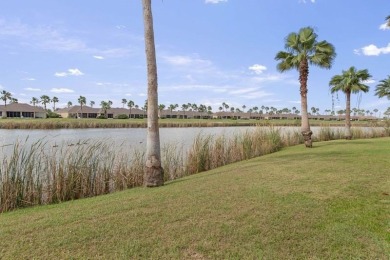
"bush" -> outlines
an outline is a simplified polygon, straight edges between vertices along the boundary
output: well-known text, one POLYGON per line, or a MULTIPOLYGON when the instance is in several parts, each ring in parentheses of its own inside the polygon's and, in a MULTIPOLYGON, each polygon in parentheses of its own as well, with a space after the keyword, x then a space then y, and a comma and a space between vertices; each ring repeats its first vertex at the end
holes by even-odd
POLYGON ((103 115, 100 115, 96 118, 99 119, 107 119, 107 117, 103 115))
POLYGON ((48 111, 47 114, 47 118, 61 118, 61 115, 51 111, 48 111))
POLYGON ((120 114, 115 118, 120 119, 129 119, 128 115, 124 114, 120 114))

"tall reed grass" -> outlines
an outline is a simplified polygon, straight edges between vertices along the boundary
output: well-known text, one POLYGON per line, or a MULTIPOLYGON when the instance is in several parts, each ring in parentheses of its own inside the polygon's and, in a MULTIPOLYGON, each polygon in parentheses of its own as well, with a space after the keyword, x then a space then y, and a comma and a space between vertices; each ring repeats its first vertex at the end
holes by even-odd
MULTIPOLYGON (((143 181, 143 167, 145 160, 145 152, 138 150, 130 150, 122 145, 113 147, 107 142, 102 141, 86 142, 79 142, 79 145, 71 146, 64 144, 52 147, 44 139, 31 144, 25 140, 14 143, 12 150, 3 151, 0 168, 0 212, 4 212, 19 208, 37 205, 55 203, 105 194, 142 185, 143 181)), ((303 143, 303 139, 299 131, 282 133, 281 128, 271 127, 258 127, 253 130, 237 133, 232 136, 199 134, 188 149, 178 144, 169 144, 162 147, 162 161, 166 181, 212 169, 231 163, 271 153, 279 150, 284 147, 303 143)), ((344 138, 343 129, 323 127, 314 141, 324 141, 344 138)), ((370 138, 390 135, 385 128, 368 131, 353 127, 353 138, 370 138)))

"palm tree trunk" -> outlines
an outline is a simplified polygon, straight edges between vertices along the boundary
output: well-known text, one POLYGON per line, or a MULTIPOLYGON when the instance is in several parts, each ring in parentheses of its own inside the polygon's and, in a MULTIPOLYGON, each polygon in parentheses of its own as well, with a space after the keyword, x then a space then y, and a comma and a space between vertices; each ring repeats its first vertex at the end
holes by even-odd
POLYGON ((300 83, 301 105, 301 132, 304 138, 305 144, 305 146, 311 148, 312 146, 312 139, 311 141, 312 132, 310 128, 307 109, 307 81, 309 72, 308 67, 308 63, 306 59, 303 59, 303 60, 300 65, 299 72, 300 72, 299 79, 300 83))
POLYGON ((158 119, 158 99, 157 90, 158 86, 157 77, 157 69, 155 49, 152 12, 151 9, 151 0, 142 0, 143 6, 144 27, 145 41, 145 46, 147 65, 148 89, 147 131, 146 161, 144 171, 144 186, 149 187, 153 187, 162 186, 164 183, 164 172, 161 166, 160 145, 158 119))
POLYGON ((351 93, 352 92, 348 91, 346 93, 346 105, 345 128, 345 137, 347 140, 351 140, 352 138, 351 128, 350 109, 350 99, 351 93))

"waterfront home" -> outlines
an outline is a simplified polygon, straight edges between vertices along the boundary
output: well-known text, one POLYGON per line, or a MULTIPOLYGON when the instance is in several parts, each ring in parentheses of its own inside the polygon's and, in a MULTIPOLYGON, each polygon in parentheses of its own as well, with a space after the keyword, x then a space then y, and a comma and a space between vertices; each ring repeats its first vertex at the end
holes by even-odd
POLYGON ((5 118, 46 118, 46 112, 43 108, 36 106, 32 106, 28 104, 22 103, 12 103, 5 106, 6 105, 0 105, 0 117, 5 118))

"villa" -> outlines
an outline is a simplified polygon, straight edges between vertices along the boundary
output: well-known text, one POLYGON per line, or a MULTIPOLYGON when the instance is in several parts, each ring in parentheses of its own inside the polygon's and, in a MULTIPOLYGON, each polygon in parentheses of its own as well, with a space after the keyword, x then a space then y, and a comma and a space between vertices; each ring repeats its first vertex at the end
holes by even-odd
POLYGON ((22 103, 12 103, 5 106, 6 105, 0 105, 0 117, 5 118, 46 118, 46 112, 43 108, 22 103))

